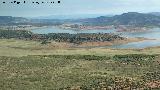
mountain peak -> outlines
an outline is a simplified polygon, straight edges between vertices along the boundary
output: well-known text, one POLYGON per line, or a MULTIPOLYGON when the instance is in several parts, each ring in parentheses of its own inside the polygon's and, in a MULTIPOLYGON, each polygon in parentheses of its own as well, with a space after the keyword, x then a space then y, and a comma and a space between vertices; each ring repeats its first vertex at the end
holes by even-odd
POLYGON ((124 13, 120 15, 116 15, 112 17, 102 17, 104 18, 100 17, 102 18, 99 17, 91 20, 87 22, 89 25, 127 25, 142 26, 151 25, 151 26, 155 25, 153 26, 159 26, 160 24, 160 16, 156 16, 151 14, 147 14, 135 12, 127 12, 129 13, 124 13))

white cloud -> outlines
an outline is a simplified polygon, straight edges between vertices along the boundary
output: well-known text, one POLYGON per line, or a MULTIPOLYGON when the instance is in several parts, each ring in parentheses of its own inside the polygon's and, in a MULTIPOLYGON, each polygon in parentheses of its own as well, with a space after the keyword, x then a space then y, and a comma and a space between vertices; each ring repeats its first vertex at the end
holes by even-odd
MULTIPOLYGON (((28 4, 22 5, 14 5, 10 4, 8 5, 2 5, 2 0, 0 0, 0 11, 1 11, 0 15, 27 15, 25 16, 33 15, 37 15, 38 12, 38 15, 43 15, 60 14, 68 14, 85 13, 104 13, 109 14, 116 13, 131 12, 129 11, 140 12, 158 12, 160 9, 160 0, 61 0, 61 4, 57 5, 58 4, 49 5, 45 4, 37 5, 28 4), (26 14, 27 12, 29 14, 26 14), (25 14, 23 14, 24 12, 25 14)), ((55 1, 53 0, 44 0, 47 1, 55 1)), ((38 1, 43 1, 41 0, 37 0, 38 1)), ((32 0, 28 0, 31 1, 33 1, 32 0)), ((34 0, 35 2, 36 0, 34 0)), ((54 0, 56 1, 58 0, 54 0)))

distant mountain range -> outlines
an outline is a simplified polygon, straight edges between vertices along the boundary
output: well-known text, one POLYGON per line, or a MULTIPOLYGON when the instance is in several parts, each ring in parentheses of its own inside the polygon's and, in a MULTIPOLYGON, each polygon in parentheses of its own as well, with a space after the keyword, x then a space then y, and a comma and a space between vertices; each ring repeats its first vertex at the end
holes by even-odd
POLYGON ((22 17, 18 17, 6 16, 0 16, 0 25, 53 25, 59 23, 57 24, 62 23, 61 20, 55 19, 31 19, 22 17))
POLYGON ((56 15, 44 16, 36 17, 32 17, 32 19, 58 19, 62 20, 67 19, 80 19, 91 18, 95 18, 101 16, 105 16, 110 17, 115 15, 111 15, 99 14, 74 14, 72 15, 56 15))
POLYGON ((157 15, 155 16, 160 16, 160 12, 150 12, 152 13, 148 13, 148 14, 157 15))
POLYGON ((149 13, 151 14, 146 14, 134 12, 130 12, 128 13, 124 13, 120 15, 116 15, 112 17, 107 17, 103 16, 95 18, 83 19, 79 21, 82 22, 87 25, 128 25, 143 26, 149 25, 154 26, 159 26, 160 24, 160 16, 156 15, 149 13))
POLYGON ((36 25, 40 24, 49 25, 58 24, 62 24, 67 22, 72 23, 78 22, 83 24, 86 25, 127 25, 144 26, 160 26, 160 13, 156 12, 144 14, 145 13, 130 12, 128 13, 124 13, 120 15, 110 16, 102 16, 93 18, 79 19, 55 19, 51 18, 53 19, 48 18, 42 19, 36 19, 35 17, 35 19, 19 17, 4 16, 0 16, 0 24, 7 24, 5 25, 10 24, 38 24, 36 25))
POLYGON ((29 20, 25 18, 21 17, 17 17, 7 16, 0 16, 0 24, 5 24, 18 23, 24 23, 29 22, 29 20))

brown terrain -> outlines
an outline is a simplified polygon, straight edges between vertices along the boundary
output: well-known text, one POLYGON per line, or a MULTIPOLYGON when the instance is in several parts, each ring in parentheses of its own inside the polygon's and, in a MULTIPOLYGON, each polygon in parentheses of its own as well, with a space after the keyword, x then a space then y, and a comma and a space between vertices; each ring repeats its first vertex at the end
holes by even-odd
POLYGON ((111 46, 117 44, 125 44, 133 42, 137 42, 146 40, 150 40, 151 39, 141 38, 129 38, 122 40, 118 40, 110 42, 107 41, 103 42, 97 41, 99 42, 84 42, 78 45, 78 47, 87 47, 92 46, 90 47, 99 46, 111 46))

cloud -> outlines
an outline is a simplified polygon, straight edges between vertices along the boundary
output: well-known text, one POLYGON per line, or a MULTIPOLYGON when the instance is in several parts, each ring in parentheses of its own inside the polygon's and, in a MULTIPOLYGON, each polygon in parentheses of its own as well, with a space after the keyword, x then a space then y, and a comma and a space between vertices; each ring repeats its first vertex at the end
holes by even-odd
MULTIPOLYGON (((61 4, 55 4, 51 5, 47 4, 33 5, 34 4, 16 5, 11 4, 3 5, 1 4, 2 0, 0 0, 0 11, 1 11, 0 15, 15 15, 13 16, 20 15, 33 16, 40 15, 38 16, 57 14, 72 14, 83 13, 81 14, 90 13, 99 13, 110 14, 128 12, 132 12, 130 11, 139 12, 158 12, 160 9, 160 0, 61 0, 61 4)), ((55 1, 53 0, 44 0, 46 1, 55 1)), ((38 1, 44 1, 42 0, 37 0, 38 1)), ((7 1, 11 1, 13 0, 9 0, 7 1)), ((32 0, 28 0, 26 1, 30 1, 32 0)), ((59 0, 54 0, 57 1, 59 0)), ((21 1, 23 0, 19 0, 21 1)))

